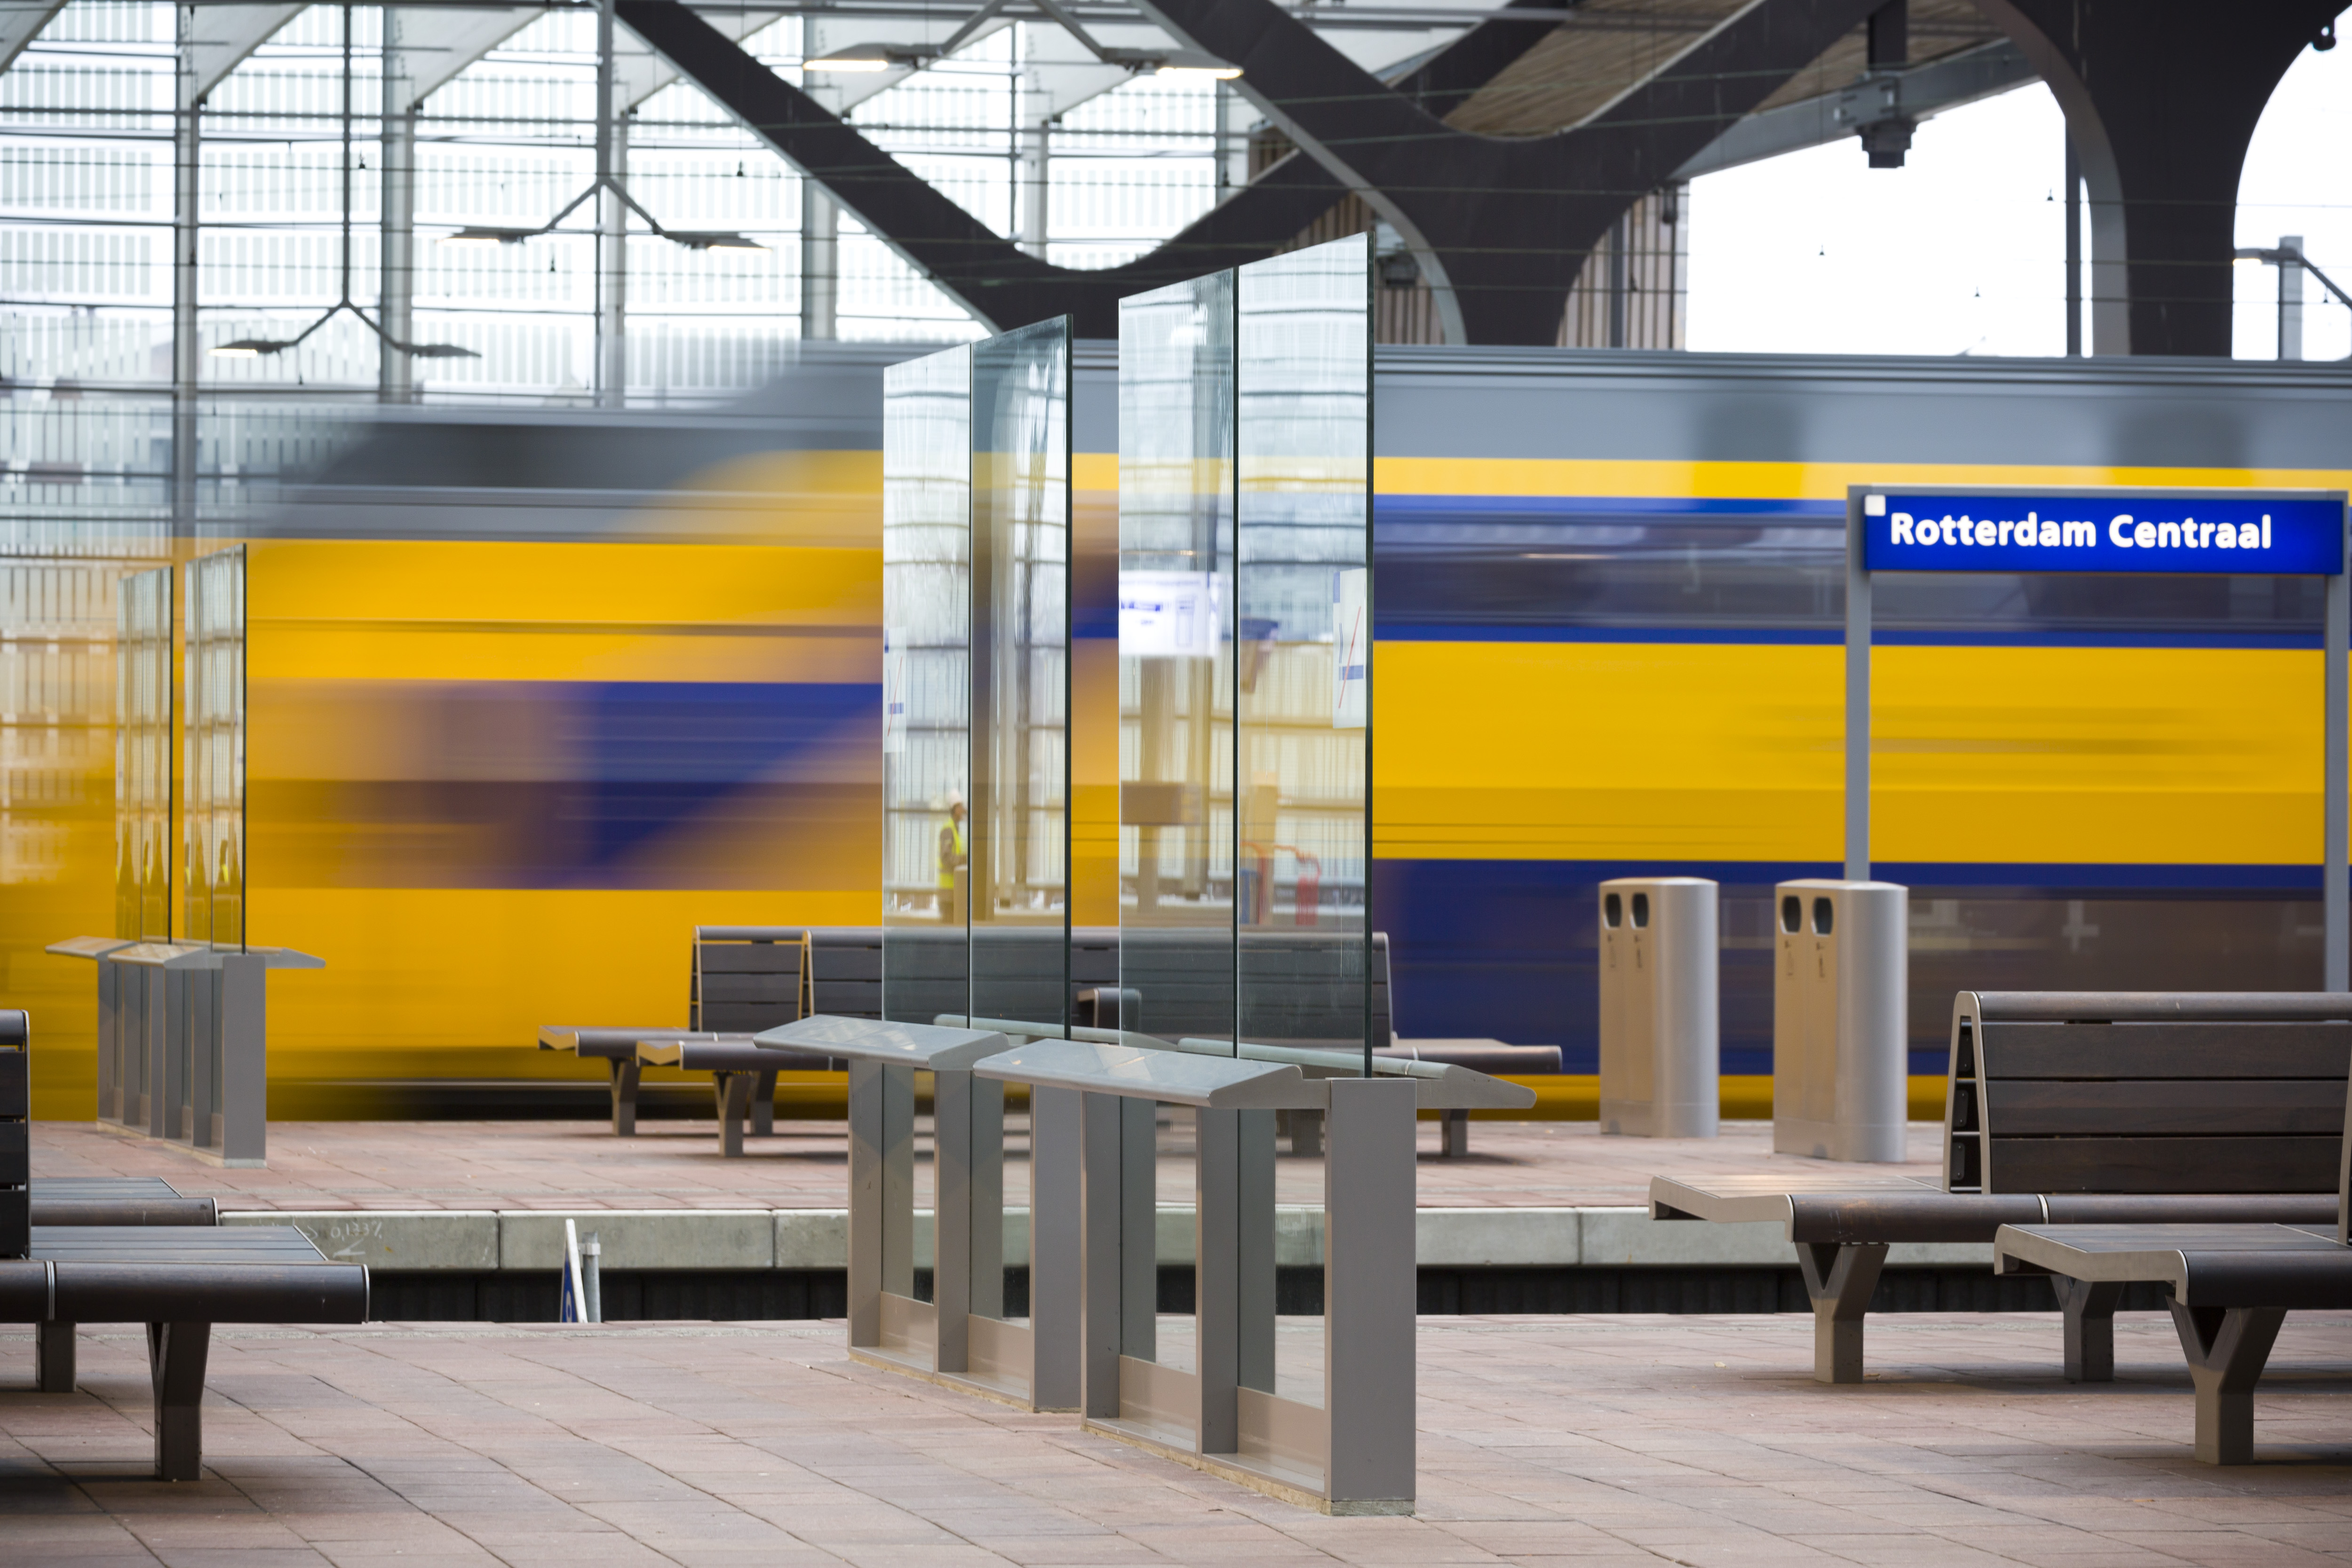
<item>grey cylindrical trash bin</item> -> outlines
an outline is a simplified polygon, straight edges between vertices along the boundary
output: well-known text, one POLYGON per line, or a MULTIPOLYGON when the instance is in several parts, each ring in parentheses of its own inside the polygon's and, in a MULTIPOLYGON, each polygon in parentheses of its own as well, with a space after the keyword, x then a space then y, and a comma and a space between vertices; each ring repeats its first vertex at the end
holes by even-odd
POLYGON ((1718 1130, 1719 1046, 1717 883, 1701 879, 1668 877, 1612 879, 1600 885, 1600 1120, 1603 1132, 1661 1137, 1713 1137, 1718 1130))
POLYGON ((1884 882, 1803 879, 1781 883, 1775 889, 1774 1151, 1840 1161, 1895 1163, 1904 1159, 1907 1065, 1907 888, 1884 882))

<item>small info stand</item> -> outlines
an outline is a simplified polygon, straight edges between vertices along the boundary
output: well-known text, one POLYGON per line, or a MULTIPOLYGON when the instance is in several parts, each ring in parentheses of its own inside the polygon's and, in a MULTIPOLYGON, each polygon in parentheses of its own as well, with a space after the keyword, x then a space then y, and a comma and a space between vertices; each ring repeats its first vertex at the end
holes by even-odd
POLYGON ((45 950, 53 955, 93 959, 97 967, 98 1009, 97 1113, 100 1123, 186 1147, 201 1158, 226 1166, 260 1167, 266 1163, 267 1080, 266 973, 272 969, 320 969, 324 961, 289 949, 226 949, 200 943, 126 942, 114 938, 79 937, 51 944, 45 950))

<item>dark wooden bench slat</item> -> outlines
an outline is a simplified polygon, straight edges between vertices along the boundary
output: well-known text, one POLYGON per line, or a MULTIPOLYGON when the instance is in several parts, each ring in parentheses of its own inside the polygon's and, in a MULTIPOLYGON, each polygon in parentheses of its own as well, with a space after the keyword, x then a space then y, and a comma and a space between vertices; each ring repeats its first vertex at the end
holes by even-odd
POLYGON ((743 943, 702 942, 697 945, 697 967, 704 976, 737 973, 768 973, 799 975, 803 967, 803 949, 800 944, 743 943))
POLYGON ((2352 1069, 2352 1023, 2127 1023, 2105 1025, 1993 1022, 1981 1026, 1978 1045, 1986 1079, 2335 1079, 2340 1083, 2352 1069))
POLYGON ((2333 1192, 2338 1184, 2341 1133, 2326 1137, 2175 1137, 1992 1138, 1989 1163, 1992 1192, 2008 1194, 2086 1192, 2280 1194, 2333 1192))
POLYGON ((2344 1121, 2345 1079, 2267 1079, 2121 1080, 1999 1079, 1985 1086, 1991 1129, 2000 1136, 2170 1134, 2303 1135, 2324 1136, 2339 1131, 2344 1121))

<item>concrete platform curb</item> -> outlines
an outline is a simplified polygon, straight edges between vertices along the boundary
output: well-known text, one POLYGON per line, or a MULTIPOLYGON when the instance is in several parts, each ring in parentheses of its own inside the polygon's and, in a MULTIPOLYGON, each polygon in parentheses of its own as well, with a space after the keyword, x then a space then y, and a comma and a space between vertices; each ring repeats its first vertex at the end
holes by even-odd
MULTIPOLYGON (((838 1209, 591 1210, 236 1212, 222 1215, 224 1225, 294 1225, 329 1255, 390 1270, 552 1270, 559 1266, 564 1219, 600 1235, 605 1268, 656 1270, 836 1269, 846 1266, 846 1211, 838 1209)), ((1644 1209, 1630 1207, 1421 1208, 1416 1218, 1416 1253, 1421 1266, 1442 1268, 1550 1268, 1577 1267, 1782 1268, 1793 1265, 1795 1254, 1776 1224, 1716 1225, 1651 1221, 1644 1209)), ((1276 1259, 1283 1266, 1312 1266, 1321 1262, 1322 1215, 1318 1208, 1286 1205, 1276 1214, 1276 1259)), ((1989 1244, 1895 1246, 1889 1267, 1991 1267, 1989 1244)), ((1160 1263, 1180 1265, 1192 1261, 1192 1210, 1163 1205, 1156 1227, 1160 1263)), ((1013 1261, 1026 1257, 1028 1213, 1015 1209, 1005 1215, 1005 1257, 1013 1261)), ((931 1215, 918 1212, 915 1242, 918 1265, 928 1267, 931 1254, 931 1215)))

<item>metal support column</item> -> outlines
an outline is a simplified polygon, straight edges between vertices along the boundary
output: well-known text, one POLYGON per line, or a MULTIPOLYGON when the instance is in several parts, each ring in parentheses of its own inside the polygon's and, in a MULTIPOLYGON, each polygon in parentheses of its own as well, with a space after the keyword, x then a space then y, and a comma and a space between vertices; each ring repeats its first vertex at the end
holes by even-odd
POLYGON ((1196 1449, 1202 1453, 1233 1453, 1239 1449, 1237 1394, 1239 1380, 1241 1232, 1244 1222, 1241 1198, 1240 1121, 1245 1111, 1195 1107, 1195 1294, 1197 1415, 1195 1427, 1196 1449))
POLYGON ((596 146, 598 194, 598 224, 595 246, 595 381, 597 403, 617 407, 625 402, 627 381, 625 323, 626 255, 628 208, 620 192, 626 160, 626 123, 617 108, 614 0, 601 0, 597 12, 596 146))
POLYGON ((802 180, 801 302, 802 306, 801 337, 806 341, 834 340, 837 335, 838 278, 838 207, 813 180, 802 180))
POLYGON ((2304 241, 2301 236, 2282 236, 2278 241, 2277 284, 2277 358, 2281 361, 2299 361, 2303 360, 2304 268, 2300 262, 2304 241))
POLYGON ((382 73, 379 319, 380 398, 386 403, 408 402, 414 395, 414 368, 411 355, 399 346, 414 343, 415 132, 415 111, 408 58, 399 47, 403 12, 387 6, 383 13, 383 69, 382 73))
POLYGON ((2070 133, 2064 140, 2063 178, 2065 186, 2065 298, 2066 303, 2065 352, 2068 357, 2080 357, 2083 352, 2082 285, 2083 235, 2082 177, 2076 147, 2070 133))
POLYGON ((202 101, 194 95, 194 7, 184 4, 177 7, 177 74, 174 123, 174 247, 173 333, 173 521, 176 533, 191 535, 194 525, 198 435, 196 400, 200 364, 198 318, 198 262, 202 101))
POLYGON ((2324 989, 2336 993, 2352 988, 2352 898, 2347 898, 2347 859, 2352 859, 2352 802, 2347 802, 2347 789, 2352 789, 2352 766, 2347 766, 2347 750, 2352 750, 2352 720, 2347 720, 2347 644, 2352 644, 2352 557, 2347 557, 2346 570, 2325 579, 2324 658, 2324 838, 2323 892, 2324 989))
POLYGON ((1849 500, 1845 598, 1844 879, 1854 881, 1870 879, 1870 831, 1871 745, 1870 684, 1872 621, 1871 577, 1864 564, 1864 533, 1859 496, 1849 500))

